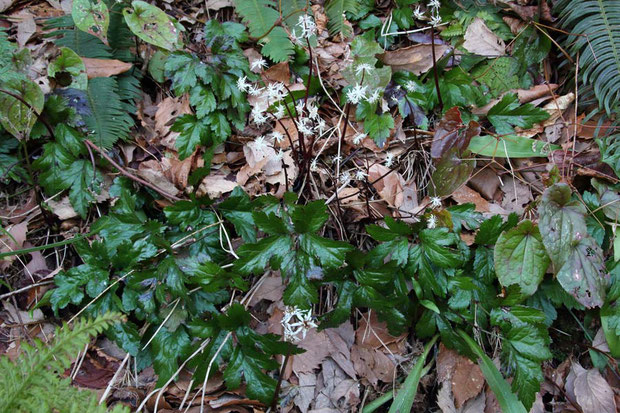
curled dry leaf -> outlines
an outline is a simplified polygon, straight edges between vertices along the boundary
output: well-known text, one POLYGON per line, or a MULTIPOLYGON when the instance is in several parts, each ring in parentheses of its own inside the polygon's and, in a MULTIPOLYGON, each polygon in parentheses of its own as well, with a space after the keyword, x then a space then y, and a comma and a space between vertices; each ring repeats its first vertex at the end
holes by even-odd
POLYGON ((475 18, 468 27, 464 36, 464 40, 463 47, 469 52, 483 56, 492 57, 496 57, 504 55, 505 53, 506 46, 503 40, 496 35, 489 29, 481 18, 475 18))
MULTIPOLYGON (((25 241, 28 230, 28 221, 23 222, 7 227, 4 231, 0 232, 0 253, 3 253, 17 250, 22 248, 25 241)), ((4 270, 9 267, 15 258, 15 256, 10 256, 0 260, 0 269, 4 270)))
MULTIPOLYGON (((378 56, 383 63, 392 67, 393 71, 404 70, 419 75, 428 71, 433 67, 433 59, 432 52, 433 48, 431 44, 418 44, 398 49, 394 51, 388 51, 378 56)), ((442 45, 434 44, 436 59, 441 58, 451 47, 447 45, 442 45)))
POLYGON ((87 75, 89 79, 99 77, 109 77, 123 73, 131 69, 132 65, 133 64, 114 59, 106 59, 86 58, 82 57, 82 60, 86 68, 87 75))
POLYGON ((557 119, 561 118, 563 113, 575 99, 575 95, 572 92, 554 99, 542 108, 549 113, 550 117, 542 123, 543 127, 551 125, 555 123, 557 119))
POLYGON ((198 190, 198 194, 206 194, 212 199, 216 199, 223 195, 223 194, 231 192, 237 185, 237 182, 227 179, 224 175, 213 173, 203 179, 199 186, 198 190))

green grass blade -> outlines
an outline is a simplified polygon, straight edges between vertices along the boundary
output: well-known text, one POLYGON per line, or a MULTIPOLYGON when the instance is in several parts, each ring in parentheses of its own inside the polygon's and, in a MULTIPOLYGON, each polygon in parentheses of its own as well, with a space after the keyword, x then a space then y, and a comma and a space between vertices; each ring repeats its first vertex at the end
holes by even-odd
POLYGON ((409 374, 403 385, 397 394, 389 410, 389 413, 397 413, 410 412, 417 390, 420 379, 427 373, 430 368, 430 364, 424 368, 424 366, 426 359, 432 347, 437 340, 438 336, 436 334, 426 345, 422 354, 409 374))
POLYGON ((528 413, 523 405, 512 391, 509 384, 503 377, 492 361, 469 335, 462 330, 458 330, 458 333, 468 345, 471 350, 479 359, 478 363, 486 380, 497 399, 503 413, 528 413))

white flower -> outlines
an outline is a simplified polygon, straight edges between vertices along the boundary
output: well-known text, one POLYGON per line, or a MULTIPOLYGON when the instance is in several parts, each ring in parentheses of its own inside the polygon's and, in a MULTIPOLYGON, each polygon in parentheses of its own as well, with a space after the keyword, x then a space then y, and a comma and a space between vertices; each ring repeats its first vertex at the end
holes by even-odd
POLYGON ((365 63, 361 63, 363 64, 359 64, 355 69, 356 76, 360 76, 361 73, 365 72, 369 72, 374 69, 372 65, 365 63))
POLYGON ((298 131, 304 135, 310 135, 314 134, 314 132, 311 127, 307 127, 307 122, 310 120, 307 118, 300 118, 298 122, 297 123, 297 127, 298 131))
POLYGON ((434 27, 442 23, 442 19, 440 15, 439 14, 436 14, 432 15, 430 20, 429 23, 430 25, 434 27))
POLYGON ((282 149, 280 149, 276 154, 275 158, 276 158, 277 161, 279 161, 283 159, 284 155, 284 153, 282 149))
POLYGON ((271 135, 272 135, 273 139, 278 143, 281 143, 283 139, 283 134, 278 131, 273 131, 271 135))
POLYGON ((427 7, 432 8, 440 8, 441 6, 441 4, 439 0, 430 0, 430 1, 427 5, 427 7))
POLYGON ((314 119, 318 117, 318 106, 317 106, 313 104, 309 104, 307 107, 308 111, 308 117, 312 119, 314 119))
POLYGON ((317 159, 313 159, 310 165, 310 170, 314 172, 315 171, 318 169, 317 163, 317 159))
POLYGON ((389 153, 391 152, 387 153, 385 161, 385 165, 386 167, 390 167, 392 166, 394 161, 394 157, 393 153, 389 153))
POLYGON ((256 96, 260 95, 263 91, 263 88, 261 88, 255 85, 251 85, 248 89, 248 94, 250 94, 252 96, 256 96))
POLYGON ((339 180, 342 184, 346 184, 347 183, 351 180, 351 176, 349 172, 347 171, 345 171, 340 174, 339 180))
POLYGON ((367 136, 367 134, 363 133, 359 133, 355 135, 353 139, 353 143, 356 145, 359 145, 367 136))
POLYGON ((299 16, 298 23, 297 25, 302 29, 301 38, 308 38, 314 34, 316 30, 316 25, 311 16, 306 14, 299 16))
POLYGON ((405 85, 405 89, 409 92, 414 92, 417 88, 417 84, 412 80, 408 80, 405 85))
POLYGON ((298 116, 302 116, 304 111, 304 104, 303 100, 300 99, 296 104, 295 108, 298 116))
POLYGON ((248 82, 247 81, 247 77, 245 76, 242 77, 237 79, 237 80, 236 84, 238 89, 242 92, 247 92, 249 88, 252 85, 248 82))
POLYGON ((358 180, 365 180, 365 179, 367 176, 367 174, 363 171, 360 169, 359 168, 356 172, 355 179, 358 180))
POLYGON ((264 136, 258 136, 254 141, 254 145, 257 150, 262 150, 267 148, 267 141, 266 141, 264 136))
POLYGON ((438 208, 442 206, 442 201, 440 197, 431 197, 430 200, 430 207, 433 209, 438 208))
POLYGON ((278 105, 274 113, 275 118, 278 119, 282 119, 285 115, 285 106, 281 104, 282 105, 278 105))
POLYGON ((424 13, 421 11, 420 6, 417 6, 413 13, 414 18, 418 20, 423 20, 425 17, 424 13))
POLYGON ((364 99, 366 94, 367 86, 362 86, 358 84, 357 84, 347 92, 347 99, 350 103, 354 104, 358 104, 360 101, 364 99))
POLYGON ((375 89, 366 99, 367 102, 371 104, 372 104, 378 101, 380 97, 379 94, 379 89, 375 89))
POLYGON ((261 70, 267 66, 267 62, 262 58, 252 61, 250 66, 251 70, 261 70))
POLYGON ((336 155, 332 157, 332 164, 334 164, 338 163, 342 161, 342 157, 340 155, 336 155))
POLYGON ((251 116, 253 121, 256 125, 260 125, 264 124, 267 120, 267 118, 263 113, 260 107, 259 106, 255 106, 252 110, 251 112, 251 116))
POLYGON ((284 99, 286 97, 284 84, 281 82, 275 82, 267 85, 267 95, 269 100, 274 102, 278 102, 284 99))
POLYGON ((427 228, 432 229, 436 227, 437 225, 437 217, 434 215, 430 215, 428 219, 427 220, 427 228))
POLYGON ((302 310, 296 307, 287 306, 280 324, 283 326, 285 340, 290 341, 299 341, 300 339, 299 335, 301 334, 301 339, 305 339, 308 331, 312 328, 317 328, 317 325, 312 314, 312 310, 302 310))
POLYGON ((297 30, 293 29, 292 28, 290 36, 292 43, 293 43, 297 45, 302 45, 301 39, 297 36, 296 31, 297 30))
POLYGON ((317 130, 319 135, 322 135, 325 130, 326 126, 326 121, 321 118, 319 118, 317 122, 316 130, 317 130))

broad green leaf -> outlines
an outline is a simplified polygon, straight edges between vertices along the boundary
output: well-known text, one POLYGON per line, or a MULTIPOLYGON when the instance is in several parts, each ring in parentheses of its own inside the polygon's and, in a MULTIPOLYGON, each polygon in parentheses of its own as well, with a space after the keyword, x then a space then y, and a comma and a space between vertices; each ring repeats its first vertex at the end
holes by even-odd
POLYGON ((620 195, 617 190, 596 179, 592 179, 592 184, 595 188, 600 196, 600 203, 604 214, 607 218, 616 223, 620 223, 620 195))
POLYGON ((306 233, 299 236, 299 242, 300 248, 313 257, 316 258, 321 265, 326 268, 333 268, 338 267, 343 264, 346 253, 354 248, 350 244, 343 242, 321 237, 318 235, 306 233))
POLYGON ((558 145, 552 144, 538 140, 522 137, 515 135, 511 135, 496 137, 488 135, 477 136, 472 138, 468 147, 471 152, 486 157, 515 158, 548 157, 550 152, 562 148, 558 145))
POLYGON ((543 121, 549 118, 549 113, 542 109, 538 108, 531 104, 520 105, 517 95, 513 93, 508 93, 500 101, 491 108, 487 114, 487 118, 495 127, 497 134, 508 134, 513 132, 515 126, 523 128, 531 128, 535 123, 543 121))
POLYGON ((571 190, 568 185, 560 183, 547 188, 544 193, 538 210, 540 218, 539 223, 539 227, 543 242, 548 253, 557 270, 563 265, 571 251, 571 246, 578 237, 580 238, 588 235, 585 219, 586 210, 580 202, 571 199, 571 190))
POLYGON ((253 221, 255 222, 259 229, 270 235, 285 235, 290 233, 283 219, 272 213, 267 214, 267 213, 260 211, 254 211, 252 214, 253 221))
POLYGON ((484 352, 479 346, 468 334, 461 330, 456 330, 460 337, 465 341, 469 348, 478 358, 478 363, 489 386, 495 395, 501 408, 503 413, 528 413, 523 405, 512 391, 509 385, 503 377, 493 362, 484 352))
POLYGON ((39 178, 40 183, 45 189, 47 193, 52 194, 62 191, 69 188, 73 178, 66 173, 75 159, 70 152, 61 145, 57 143, 48 143, 43 146, 43 155, 36 160, 33 164, 34 168, 41 171, 39 178))
POLYGON ((155 334, 155 328, 151 328, 149 337, 154 336, 150 344, 153 366, 158 377, 157 386, 161 386, 167 382, 177 370, 179 365, 179 360, 188 357, 191 343, 190 338, 184 328, 177 328, 174 332, 170 332, 166 327, 163 327, 155 334))
POLYGON ((609 275, 605 270, 604 259, 602 251, 593 238, 587 236, 569 246, 568 256, 556 276, 563 289, 576 298, 578 302, 588 308, 598 307, 602 306, 605 300, 605 293, 606 289, 609 284, 609 275))
MULTIPOLYGON (((476 162, 472 159, 462 159, 458 154, 458 148, 453 148, 446 152, 436 165, 436 169, 433 173, 431 178, 432 184, 431 188, 433 195, 441 197, 446 196, 451 194, 468 180, 475 166, 476 162)), ((467 152, 463 156, 467 158, 467 152)))
POLYGON ((86 90, 88 81, 86 70, 86 68, 80 56, 71 49, 64 47, 60 48, 61 54, 48 65, 48 76, 56 79, 57 83, 64 87, 68 87, 82 90, 86 90), (69 75, 69 80, 62 77, 69 75))
POLYGON ((263 273, 266 269, 269 262, 274 256, 280 260, 293 249, 293 245, 289 236, 271 236, 260 240, 254 244, 244 244, 236 251, 240 258, 236 260, 234 268, 242 274, 259 273, 263 273))
POLYGON ((252 207, 249 196, 239 186, 234 189, 229 197, 218 205, 218 211, 229 221, 233 224, 237 233, 247 242, 256 242, 256 231, 252 214, 252 207))
POLYGON ((327 207, 324 201, 318 200, 320 201, 314 201, 304 206, 296 206, 291 214, 291 218, 297 233, 317 232, 321 229, 329 217, 329 215, 326 211, 327 207))
POLYGON ((108 8, 103 0, 73 0, 72 7, 71 16, 77 28, 83 31, 91 34, 97 37, 107 44, 107 33, 110 20, 108 8))
POLYGON ((525 220, 515 227, 501 234, 495 247, 494 256, 495 267, 498 279, 501 285, 505 287, 515 284, 519 285, 522 293, 529 296, 534 294, 543 278, 550 261, 544 248, 538 227, 529 220, 525 220))
POLYGON ((390 413, 410 412, 416 395, 419 382, 422 377, 427 373, 430 368, 430 364, 425 369, 424 364, 429 354, 438 337, 436 334, 425 346, 423 353, 418 358, 413 368, 407 377, 401 388, 397 394, 389 410, 390 413))
POLYGON ((364 131, 368 134, 381 148, 390 134, 390 130, 394 127, 394 119, 390 113, 384 113, 380 115, 374 114, 365 119, 364 124, 364 131))
POLYGON ((167 50, 172 51, 179 49, 182 44, 182 38, 181 34, 182 28, 175 20, 171 18, 163 11, 157 7, 140 0, 134 0, 132 3, 132 8, 127 8, 123 10, 125 21, 132 32, 144 41, 167 50))
POLYGON ((42 91, 38 84, 27 78, 12 78, 3 84, 3 88, 20 98, 20 100, 4 92, 0 92, 0 122, 7 132, 19 139, 23 139, 27 138, 33 126, 36 122, 44 107, 45 99, 42 91), (22 100, 28 104, 24 104, 22 100))

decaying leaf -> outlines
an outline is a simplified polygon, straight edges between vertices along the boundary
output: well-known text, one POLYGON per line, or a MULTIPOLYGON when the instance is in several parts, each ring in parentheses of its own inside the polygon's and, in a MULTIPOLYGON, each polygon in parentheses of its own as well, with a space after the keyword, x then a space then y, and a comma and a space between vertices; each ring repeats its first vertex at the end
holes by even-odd
POLYGON ((506 46, 503 40, 501 39, 489 29, 481 18, 476 17, 468 27, 464 36, 464 40, 463 47, 469 52, 483 56, 490 57, 495 57, 504 55, 506 46))
POLYGON ((592 369, 586 370, 577 362, 573 361, 570 372, 566 381, 566 390, 569 396, 578 403, 584 413, 613 413, 617 412, 617 408, 613 391, 608 383, 601 375, 597 369, 592 369))
MULTIPOLYGON (((403 70, 412 72, 417 75, 427 72, 433 67, 432 44, 417 44, 415 45, 398 49, 394 51, 388 51, 378 56, 383 63, 391 66, 393 71, 403 70)), ((441 45, 435 44, 435 54, 438 61, 451 47, 447 45, 441 45)))

